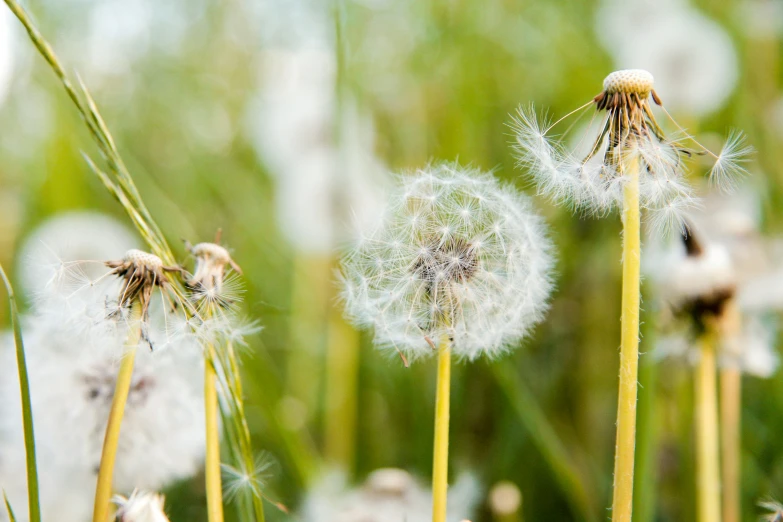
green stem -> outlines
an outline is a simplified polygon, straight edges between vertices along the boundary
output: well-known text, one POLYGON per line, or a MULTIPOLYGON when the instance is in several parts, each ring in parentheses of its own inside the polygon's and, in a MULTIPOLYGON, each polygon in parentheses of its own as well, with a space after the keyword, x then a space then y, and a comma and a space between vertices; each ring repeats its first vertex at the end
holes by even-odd
POLYGON ((11 320, 14 336, 22 409, 22 416, 25 446, 29 518, 30 522, 40 522, 41 518, 35 442, 31 399, 30 394, 29 377, 27 369, 25 353, 19 316, 14 292, 10 282, 1 264, 0 267, 0 275, 6 287, 9 299, 11 320))

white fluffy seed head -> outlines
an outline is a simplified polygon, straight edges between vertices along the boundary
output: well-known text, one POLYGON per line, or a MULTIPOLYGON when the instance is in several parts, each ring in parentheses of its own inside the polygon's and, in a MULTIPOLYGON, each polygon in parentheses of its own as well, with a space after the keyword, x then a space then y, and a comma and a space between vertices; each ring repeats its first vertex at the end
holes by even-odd
POLYGON ((454 355, 471 359, 483 354, 490 356, 502 353, 519 341, 543 317, 551 288, 552 248, 545 234, 543 221, 533 212, 527 199, 513 188, 500 185, 492 176, 476 170, 449 164, 436 164, 401 179, 391 200, 383 222, 375 231, 364 238, 342 260, 342 295, 348 316, 359 325, 375 327, 375 343, 382 348, 396 349, 414 358, 435 353, 431 345, 450 338, 454 355))
POLYGON ((649 95, 654 86, 654 79, 652 74, 642 69, 626 69, 613 72, 604 79, 603 86, 604 91, 611 94, 616 93, 634 93, 642 95, 649 95))

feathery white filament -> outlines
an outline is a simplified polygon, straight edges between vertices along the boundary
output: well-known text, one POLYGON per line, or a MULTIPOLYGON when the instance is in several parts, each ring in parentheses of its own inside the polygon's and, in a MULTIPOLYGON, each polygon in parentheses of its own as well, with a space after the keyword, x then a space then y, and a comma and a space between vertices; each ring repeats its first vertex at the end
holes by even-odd
POLYGON ((532 210, 527 199, 512 188, 502 186, 490 176, 477 170, 446 164, 438 164, 419 171, 414 176, 402 178, 381 225, 344 257, 342 265, 343 296, 348 316, 361 325, 375 327, 375 343, 382 348, 394 348, 414 357, 435 353, 431 346, 445 336, 453 339, 453 351, 457 356, 473 359, 483 354, 491 356, 504 352, 521 339, 543 317, 551 287, 550 271, 552 266, 551 245, 545 235, 543 222, 532 210))

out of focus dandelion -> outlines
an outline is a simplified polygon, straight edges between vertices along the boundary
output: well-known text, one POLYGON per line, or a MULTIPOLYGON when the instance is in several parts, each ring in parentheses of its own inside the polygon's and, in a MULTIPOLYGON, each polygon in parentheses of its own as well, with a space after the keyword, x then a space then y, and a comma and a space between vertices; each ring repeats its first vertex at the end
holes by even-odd
POLYGON ((164 497, 156 493, 146 492, 135 490, 129 497, 117 496, 113 497, 112 501, 118 506, 115 515, 116 522, 170 522, 164 511, 164 497))
MULTIPOLYGON (((327 474, 308 491, 301 514, 302 519, 306 522, 397 522, 403 520, 410 522, 430 522, 432 518, 432 494, 420 485, 416 479, 404 470, 388 468, 373 471, 362 485, 356 488, 350 488, 346 483, 345 477, 339 473, 327 474)), ((461 474, 450 489, 453 500, 449 505, 448 514, 445 520, 454 522, 473 517, 481 498, 481 489, 476 479, 471 474, 461 474)))
POLYGON ((446 164, 436 164, 402 179, 390 202, 382 225, 362 239, 344 258, 342 264, 343 297, 348 316, 359 325, 374 327, 376 345, 382 348, 395 350, 405 359, 438 354, 438 372, 433 489, 433 520, 441 522, 445 519, 447 478, 450 363, 452 354, 472 360, 482 355, 492 357, 504 353, 517 344, 544 315, 551 286, 551 245, 545 235, 542 221, 532 210, 527 199, 510 187, 501 186, 490 176, 477 170, 446 164))
POLYGON ((739 76, 739 67, 736 49, 727 31, 684 0, 628 0, 602 0, 596 18, 596 35, 611 57, 617 68, 637 67, 654 72, 657 89, 666 94, 666 108, 676 113, 691 117, 702 117, 723 107, 736 86, 739 76))
POLYGON ((522 494, 518 487, 513 483, 508 481, 502 481, 495 484, 490 490, 488 497, 488 504, 494 520, 497 522, 517 522, 522 520, 521 510, 522 508, 522 494))
POLYGON ((658 123, 652 109, 654 103, 668 115, 655 89, 653 76, 648 71, 633 69, 613 72, 605 78, 602 91, 591 101, 551 124, 539 122, 533 108, 520 109, 512 127, 516 134, 516 148, 520 166, 526 168, 541 194, 585 212, 602 215, 618 208, 622 211, 623 235, 623 273, 620 376, 612 517, 614 522, 627 522, 631 520, 636 426, 636 408, 638 364, 641 242, 640 233, 641 209, 652 214, 654 228, 682 228, 684 212, 695 203, 690 187, 685 180, 685 159, 695 154, 708 154, 715 160, 709 178, 720 187, 729 190, 746 172, 743 163, 749 150, 740 134, 731 134, 719 155, 712 153, 684 131, 673 119, 669 118, 680 132, 680 136, 668 136, 658 123), (584 157, 579 157, 549 136, 553 127, 573 114, 583 113, 593 105, 599 115, 599 134, 584 157))
POLYGON ((705 209, 691 214, 689 232, 682 243, 659 253, 653 251, 648 263, 650 272, 671 317, 664 328, 669 332, 663 344, 666 355, 680 355, 698 365, 697 397, 708 401, 696 405, 707 410, 710 425, 697 426, 697 439, 710 445, 709 454, 700 455, 700 459, 710 459, 706 469, 700 465, 703 475, 699 492, 711 491, 711 498, 702 500, 701 512, 708 508, 715 517, 718 503, 717 444, 717 408, 715 404, 715 364, 720 365, 720 425, 723 522, 738 522, 740 515, 740 476, 741 374, 770 377, 778 368, 778 356, 774 349, 775 322, 770 313, 774 307, 759 308, 759 297, 753 289, 775 277, 770 261, 770 242, 762 237, 757 230, 758 203, 749 191, 744 191, 733 197, 714 193, 705 198, 705 209), (741 299, 743 295, 756 306, 746 307, 741 299))
MULTIPOLYGON (((32 397, 41 475, 42 509, 46 518, 77 522, 89 519, 96 473, 100 463, 100 447, 114 392, 118 364, 124 353, 127 328, 122 318, 107 318, 108 310, 115 311, 117 305, 106 306, 111 292, 116 296, 122 283, 106 278, 106 268, 95 262, 62 262, 63 258, 94 259, 106 256, 106 249, 121 250, 133 246, 134 238, 123 226, 100 214, 81 213, 52 218, 32 233, 21 249, 20 273, 26 291, 35 297, 33 309, 24 320, 30 381, 35 391, 32 397), (68 278, 73 285, 56 285, 57 278, 68 278), (74 320, 87 325, 74 328, 74 320)), ((196 473, 204 456, 203 413, 201 398, 201 352, 195 338, 182 336, 166 341, 165 310, 152 307, 149 333, 152 338, 161 338, 155 351, 139 350, 129 389, 114 475, 114 490, 128 493, 134 486, 157 489, 196 473)), ((14 502, 25 496, 24 483, 17 478, 24 468, 23 443, 17 423, 20 404, 17 380, 9 360, 0 379, 0 417, 7 422, 0 424, 0 485, 14 502)), ((14 355, 3 341, 2 360, 14 355)))

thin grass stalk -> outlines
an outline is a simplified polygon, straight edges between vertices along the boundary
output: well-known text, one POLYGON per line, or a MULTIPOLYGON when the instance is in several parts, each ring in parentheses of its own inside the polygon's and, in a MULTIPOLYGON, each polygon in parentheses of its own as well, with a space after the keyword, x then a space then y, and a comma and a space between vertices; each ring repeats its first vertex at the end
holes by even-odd
POLYGON ((585 484, 596 482, 582 477, 572 462, 565 445, 544 414, 531 391, 510 365, 499 363, 491 366, 496 379, 534 443, 551 469, 555 480, 559 484, 572 511, 577 519, 592 522, 597 522, 592 496, 587 490, 585 484))
POLYGON ((720 425, 723 507, 723 522, 740 522, 741 505, 740 498, 740 451, 741 445, 740 436, 741 414, 741 373, 738 368, 726 367, 721 370, 720 381, 720 425))
POLYGON ((326 395, 325 400, 326 404, 324 417, 325 457, 328 462, 339 466, 349 473, 353 470, 355 451, 359 351, 360 337, 358 332, 349 326, 335 310, 330 320, 327 340, 326 395))
POLYGON ((16 519, 15 514, 5 492, 6 491, 3 491, 3 495, 5 507, 7 512, 8 516, 10 522, 16 522, 16 519))
POLYGON ((623 191, 624 197, 622 213, 623 233, 623 259, 620 366, 617 423, 612 512, 612 522, 630 522, 632 516, 634 467, 638 374, 639 339, 640 275, 640 258, 641 252, 640 231, 639 180, 639 156, 634 154, 624 160, 624 174, 628 179, 623 191))
POLYGON ((433 502, 433 522, 445 522, 447 511, 448 465, 449 426, 450 406, 451 356, 450 340, 446 338, 441 340, 438 352, 436 396, 434 441, 433 464, 433 482, 432 486, 433 502))
POLYGON ((131 384, 134 367, 136 349, 141 337, 141 317, 142 309, 141 304, 137 302, 132 305, 129 322, 132 325, 125 344, 126 350, 122 357, 120 367, 116 379, 115 388, 105 434, 97 480, 93 516, 93 522, 105 522, 109 519, 112 493, 113 476, 122 421, 131 384))
MULTIPOLYGON (((8 295, 10 310, 11 322, 13 331, 20 391, 24 438, 26 458, 26 473, 28 496, 28 512, 30 522, 41 522, 39 487, 32 409, 30 393, 29 379, 20 321, 15 295, 11 284, 1 264, 0 266, 0 277, 3 281, 8 295)), ((13 517, 7 499, 6 504, 13 520, 13 517)))
POLYGON ((716 337, 713 332, 707 332, 700 337, 700 357, 695 376, 696 444, 697 522, 721 522, 719 453, 718 440, 718 421, 716 359, 715 349, 716 337))
POLYGON ((215 350, 211 343, 207 345, 208 356, 205 361, 204 386, 205 421, 205 438, 206 442, 205 459, 205 474, 208 522, 223 522, 223 502, 221 472, 220 443, 218 415, 217 377, 214 366, 215 350))

